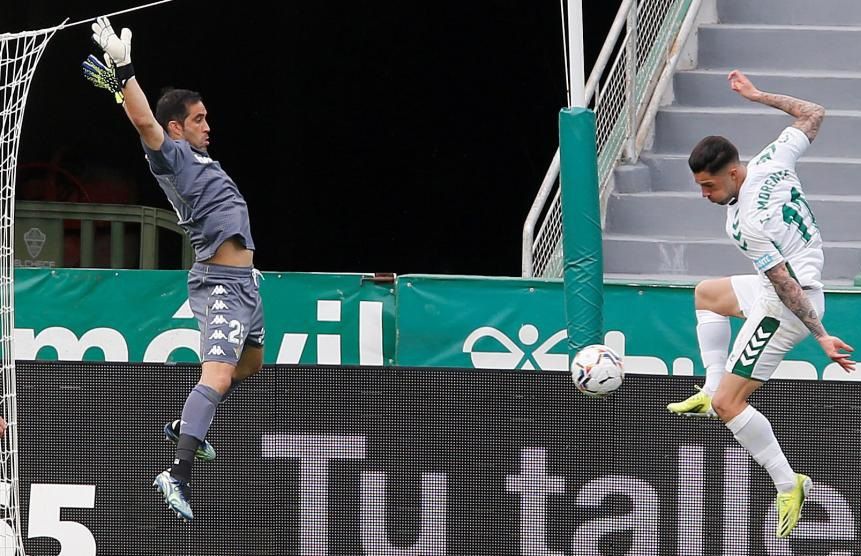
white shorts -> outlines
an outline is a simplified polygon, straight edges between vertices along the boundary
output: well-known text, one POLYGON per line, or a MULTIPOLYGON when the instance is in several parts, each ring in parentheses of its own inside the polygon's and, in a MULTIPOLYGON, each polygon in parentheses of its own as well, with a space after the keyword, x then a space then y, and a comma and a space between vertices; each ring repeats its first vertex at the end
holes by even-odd
MULTIPOLYGON (((762 382, 767 381, 788 352, 809 335, 809 329, 771 292, 767 292, 758 275, 731 276, 731 283, 735 294, 746 320, 736 337, 726 367, 726 371, 762 382)), ((821 289, 804 290, 821 320, 825 310, 824 294, 821 289)))

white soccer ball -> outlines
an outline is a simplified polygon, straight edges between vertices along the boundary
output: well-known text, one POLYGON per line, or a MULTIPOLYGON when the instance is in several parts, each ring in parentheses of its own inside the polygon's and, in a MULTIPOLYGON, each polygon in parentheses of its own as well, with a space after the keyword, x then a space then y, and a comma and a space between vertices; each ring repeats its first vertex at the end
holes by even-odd
POLYGON ((609 395, 620 387, 624 379, 624 371, 622 358, 606 345, 596 344, 582 348, 575 356, 571 365, 572 380, 579 391, 591 397, 601 398, 609 395))

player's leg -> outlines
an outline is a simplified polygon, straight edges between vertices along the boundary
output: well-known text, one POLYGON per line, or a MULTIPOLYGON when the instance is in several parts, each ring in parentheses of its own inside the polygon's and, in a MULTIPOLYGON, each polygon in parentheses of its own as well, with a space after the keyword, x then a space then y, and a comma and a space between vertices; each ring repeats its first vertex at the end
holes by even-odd
POLYGON ((259 294, 259 285, 257 279, 258 273, 255 269, 254 273, 252 297, 254 306, 249 323, 248 331, 240 358, 232 376, 231 386, 222 399, 222 403, 227 400, 233 391, 246 379, 262 370, 264 357, 264 340, 265 334, 262 299, 259 294))
MULTIPOLYGON (((265 331, 264 327, 262 299, 259 294, 258 272, 253 269, 250 280, 246 276, 238 282, 243 286, 245 296, 237 296, 246 298, 244 314, 250 314, 248 325, 244 325, 240 328, 245 331, 241 355, 232 373, 230 386, 221 399, 220 403, 224 403, 238 386, 247 378, 262 370, 263 362, 263 351, 265 331), (249 305, 252 307, 249 312, 249 305)), ((216 457, 216 452, 213 446, 204 439, 196 453, 196 459, 202 461, 213 461, 216 457)), ((165 437, 176 444, 180 431, 180 420, 178 419, 165 425, 164 429, 165 437)), ((208 349, 202 346, 201 350, 204 354, 208 349)), ((244 268, 240 272, 247 274, 244 268)), ((218 317, 213 317, 213 322, 218 317)))
POLYGON ((191 482, 193 465, 198 453, 203 453, 201 459, 210 460, 215 458, 214 450, 210 446, 201 450, 218 407, 230 385, 235 365, 229 362, 211 360, 203 362, 200 380, 189 393, 182 410, 179 435, 176 444, 176 456, 171 472, 172 477, 187 483, 191 482))
POLYGON ((758 294, 761 287, 758 275, 744 275, 702 281, 695 288, 695 304, 697 323, 697 339, 706 376, 705 384, 698 392, 685 400, 667 405, 667 409, 674 413, 690 417, 716 418, 715 414, 711 407, 711 397, 717 389, 725 370, 731 333, 729 316, 743 318, 745 309, 758 294))
POLYGON ((214 459, 215 453, 205 438, 224 393, 228 389, 235 366, 229 363, 214 361, 205 361, 202 365, 201 378, 189 394, 185 402, 180 423, 180 431, 176 440, 176 455, 171 467, 157 476, 153 484, 162 492, 167 505, 182 519, 190 522, 193 518, 193 512, 190 505, 190 487, 194 462, 200 453, 204 455, 198 459, 214 459), (207 452, 211 450, 211 458, 207 452))
POLYGON ((779 306, 781 301, 761 298, 740 330, 734 342, 733 349, 726 366, 727 373, 721 382, 712 400, 712 407, 743 447, 769 472, 778 491, 791 489, 794 483, 794 474, 778 445, 768 420, 747 402, 750 395, 770 378, 783 356, 791 346, 777 334, 781 327, 779 306))
POLYGON ((263 366, 263 347, 249 344, 246 344, 243 350, 242 355, 232 377, 234 381, 242 381, 261 371, 263 366))
MULTIPOLYGON (((763 296, 753 307, 735 342, 726 367, 729 374, 724 376, 712 401, 712 406, 737 440, 769 474, 777 490, 778 524, 777 537, 788 536, 799 520, 804 501, 813 485, 809 477, 794 472, 778 443, 768 419, 747 402, 749 395, 770 378, 787 352, 808 335, 807 328, 776 298, 763 296)), ((825 305, 819 291, 819 299, 810 299, 821 314, 825 305)))
MULTIPOLYGON (((213 285, 209 274, 210 266, 202 264, 195 264, 190 271, 188 279, 189 303, 191 309, 197 320, 199 329, 201 333, 200 350, 200 357, 203 362, 201 370, 201 377, 217 374, 207 369, 211 366, 207 360, 217 358, 219 353, 227 354, 229 349, 225 350, 225 346, 221 346, 219 342, 224 334, 222 328, 228 321, 219 309, 209 307, 223 296, 224 287, 216 288, 219 284, 213 285)), ((184 419, 177 419, 164 425, 163 432, 166 439, 176 444, 179 440, 184 419)), ((203 461, 211 461, 215 459, 216 453, 210 443, 203 439, 196 451, 196 459, 203 461)), ((195 388, 198 392, 211 395, 207 388, 195 388)), ((191 392, 188 397, 193 397, 191 392)))
MULTIPOLYGON (((713 396, 724 373, 730 342, 731 333, 729 316, 744 318, 733 284, 733 278, 712 279, 699 283, 695 291, 695 304, 697 323, 697 336, 702 362, 705 369, 706 379, 703 390, 706 395, 713 396)), ((758 280, 757 276, 737 277, 743 279, 758 280)))
POLYGON ((233 268, 216 265, 195 264, 189 274, 189 300, 191 308, 198 320, 201 333, 201 357, 203 361, 200 380, 189 394, 183 407, 179 433, 176 439, 176 456, 170 469, 157 476, 154 484, 161 491, 172 510, 181 518, 190 521, 193 517, 190 505, 189 489, 195 457, 205 445, 205 440, 217 409, 230 387, 240 356, 244 338, 253 309, 251 298, 245 291, 247 281, 251 281, 250 269, 233 268))
POLYGON ((246 343, 243 349, 242 354, 231 378, 231 383, 229 388, 222 398, 221 404, 226 402, 231 395, 242 383, 246 379, 262 370, 263 362, 263 347, 246 343))

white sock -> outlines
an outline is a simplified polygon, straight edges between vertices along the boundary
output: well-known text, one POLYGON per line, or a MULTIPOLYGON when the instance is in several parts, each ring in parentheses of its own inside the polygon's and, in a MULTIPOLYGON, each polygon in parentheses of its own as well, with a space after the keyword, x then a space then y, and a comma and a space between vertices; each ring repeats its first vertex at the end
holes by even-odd
POLYGON ((796 487, 796 476, 789 464, 778 443, 768 419, 749 404, 746 409, 726 424, 740 445, 745 448, 755 461, 761 465, 769 474, 778 492, 788 492, 796 487))
POLYGON ((696 310, 697 326, 697 336, 702 362, 706 371, 706 380, 702 390, 709 395, 713 395, 717 389, 721 379, 725 372, 725 367, 728 357, 728 347, 731 335, 730 318, 707 310, 696 310))

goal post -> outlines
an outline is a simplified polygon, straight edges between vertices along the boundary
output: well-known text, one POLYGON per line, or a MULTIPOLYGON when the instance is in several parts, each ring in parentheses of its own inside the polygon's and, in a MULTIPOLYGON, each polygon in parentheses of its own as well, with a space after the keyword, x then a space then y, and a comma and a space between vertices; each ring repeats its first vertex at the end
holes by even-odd
POLYGON ((0 556, 25 556, 21 530, 18 461, 18 424, 17 420, 14 333, 14 240, 15 186, 19 143, 27 97, 35 69, 48 43, 62 25, 42 30, 0 34, 0 94, 2 101, 0 112, 0 359, 0 369, 2 389, 0 393, 0 415, 8 424, 5 434, 0 441, 0 556))

